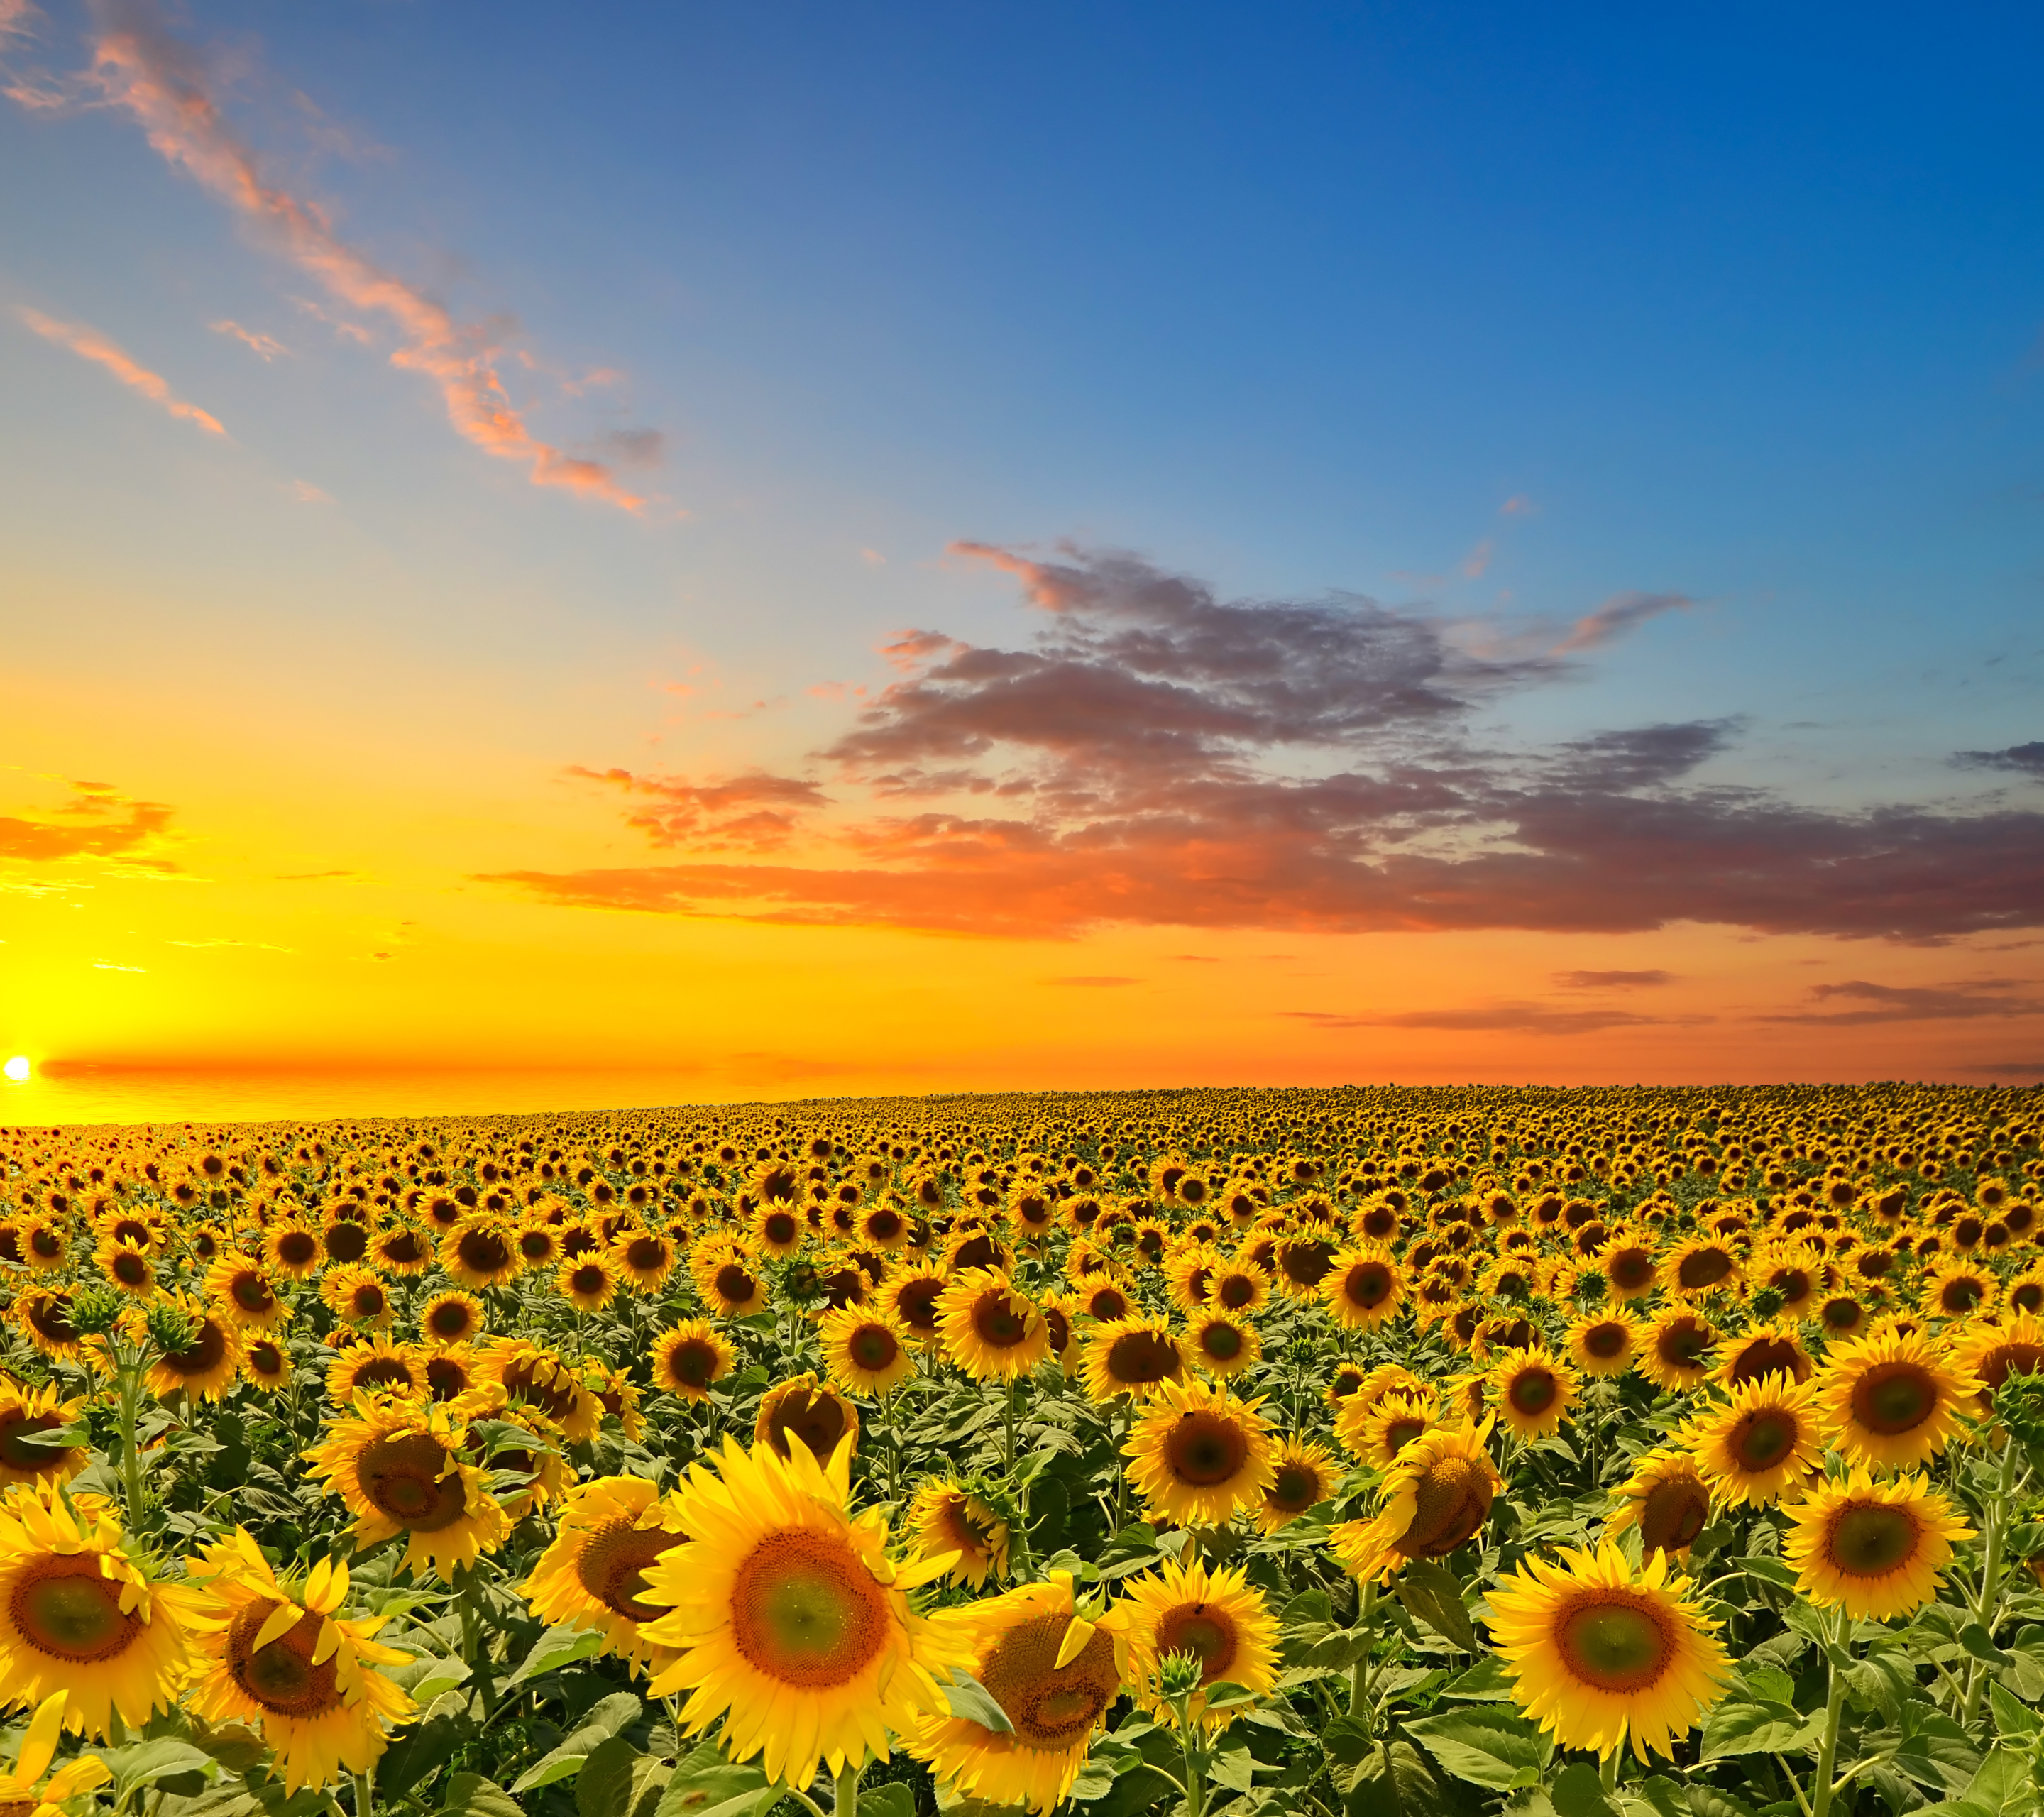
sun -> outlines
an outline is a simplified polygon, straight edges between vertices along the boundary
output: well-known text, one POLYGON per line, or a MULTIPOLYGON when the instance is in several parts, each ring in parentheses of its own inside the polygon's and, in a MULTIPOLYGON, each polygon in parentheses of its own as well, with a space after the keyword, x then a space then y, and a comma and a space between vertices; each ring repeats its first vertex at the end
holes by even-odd
POLYGON ((0 1070, 10 1081, 18 1083, 25 1082, 30 1078, 31 1062, 26 1055, 15 1055, 6 1059, 0 1070))

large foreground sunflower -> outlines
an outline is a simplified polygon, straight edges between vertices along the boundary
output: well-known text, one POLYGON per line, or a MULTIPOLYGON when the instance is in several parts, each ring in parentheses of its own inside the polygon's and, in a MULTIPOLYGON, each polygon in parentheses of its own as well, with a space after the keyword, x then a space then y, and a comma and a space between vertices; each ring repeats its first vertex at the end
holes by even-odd
POLYGON ((1531 1558, 1488 1592, 1493 1642, 1513 1678, 1514 1700, 1560 1745, 1613 1754, 1631 1738, 1634 1752, 1643 1762, 1653 1752, 1673 1757, 1675 1745, 1723 1696, 1731 1671, 1723 1650, 1685 1577, 1669 1578, 1666 1554, 1658 1553, 1642 1568, 1635 1568, 1616 1546, 1607 1543, 1596 1552, 1562 1548, 1559 1565, 1531 1558))
POLYGON ((714 1468, 697 1462, 678 1497, 678 1519, 693 1543, 648 1567, 642 1599, 667 1611, 641 1630, 645 1640, 680 1652, 648 1688, 654 1696, 689 1693, 685 1711, 688 1733, 700 1733, 722 1718, 724 1750, 734 1761, 759 1756, 770 1779, 805 1788, 824 1761, 835 1774, 870 1751, 883 1758, 890 1750, 889 1731, 905 1731, 923 1711, 942 1708, 933 1669, 946 1671, 951 1658, 928 1623, 910 1609, 906 1591, 943 1573, 948 1555, 898 1565, 887 1559, 886 1519, 876 1510, 854 1518, 848 1509, 851 1444, 840 1443, 825 1466, 799 1443, 785 1460, 765 1443, 746 1450, 728 1436, 714 1468))
POLYGON ((1205 1686, 1230 1682, 1260 1696, 1274 1687, 1278 1671, 1278 1621, 1268 1609, 1262 1591, 1249 1585, 1242 1566, 1209 1572, 1197 1558, 1190 1566, 1168 1560, 1160 1572, 1147 1573, 1130 1582, 1108 1621, 1127 1639, 1128 1677, 1144 1707, 1155 1710, 1163 1706, 1155 1683, 1161 1661, 1172 1653, 1192 1653, 1201 1661, 1200 1686, 1188 1702, 1188 1715, 1212 1730, 1224 1727, 1242 1707, 1208 1711, 1205 1686))
POLYGON ((338 1494, 356 1517, 355 1544, 367 1549, 402 1535, 407 1538, 406 1565, 436 1570, 444 1578, 502 1543, 512 1525, 504 1509, 486 1490, 483 1469, 465 1456, 470 1445, 466 1424, 445 1404, 372 1401, 366 1398, 357 1401, 355 1418, 339 1419, 328 1428, 325 1442, 305 1453, 313 1477, 325 1477, 329 1492, 338 1494))
POLYGON ((640 1477, 613 1475, 581 1485, 569 1492, 560 1508, 556 1535, 522 1588, 536 1615, 550 1625, 564 1623, 604 1634, 606 1650, 657 1672, 672 1662, 674 1654, 645 1639, 643 1625, 663 1617, 666 1609, 643 1600, 647 1573, 665 1554, 686 1543, 677 1496, 661 1495, 655 1485, 640 1477))
POLYGON ((931 1622, 1001 1708, 1012 1728, 999 1734, 969 1717, 932 1711, 917 1719, 903 1733, 905 1751, 928 1765, 939 1782, 962 1796, 1046 1812, 1069 1794, 1098 1725, 1121 1691, 1124 1676, 1122 1652, 1112 1632, 1078 1615, 1070 1573, 1054 1573, 1047 1581, 1028 1585, 1001 1596, 938 1611, 931 1622))
POLYGON ((67 1692, 60 1690, 40 1700, 29 1724, 13 1763, 0 1776, 0 1811, 19 1817, 60 1817, 66 1804, 80 1794, 94 1790, 112 1777, 111 1770, 96 1755, 77 1755, 46 1779, 63 1732, 67 1692))
POLYGON ((1437 1559, 1446 1557, 1472 1538, 1481 1526, 1501 1485, 1485 1448, 1491 1426, 1487 1420, 1482 1426, 1434 1427, 1405 1446, 1381 1481, 1377 1513, 1372 1520, 1344 1523, 1330 1530, 1329 1540, 1338 1561, 1361 1581, 1388 1581, 1402 1565, 1414 1558, 1437 1559))
POLYGON ((1929 1462, 1959 1432, 1959 1416, 1981 1392, 1978 1378, 1950 1361, 1927 1335, 1887 1331, 1835 1346, 1817 1381, 1816 1409, 1833 1442, 1851 1462, 1875 1468, 1906 1469, 1929 1462))
POLYGON ((1860 1466, 1844 1481, 1827 1480, 1792 1508, 1782 1556, 1796 1569, 1799 1590, 1819 1606, 1842 1606, 1853 1617, 1881 1620, 1912 1611, 1936 1596, 1938 1578, 1952 1557, 1953 1543, 1973 1536, 1949 1501, 1917 1474, 1878 1481, 1860 1466))
POLYGON ((343 1773, 369 1773, 387 1746, 386 1725, 402 1723, 416 1710, 412 1698, 374 1666, 408 1664, 411 1656, 374 1642, 386 1617, 344 1619, 336 1613, 345 1601, 350 1579, 345 1564, 322 1560, 294 1590, 281 1585, 246 1528, 238 1528, 233 1540, 206 1545, 193 1568, 201 1600, 191 1621, 209 1665, 198 1675, 190 1700, 194 1712, 213 1722, 255 1722, 273 1750, 288 1796, 304 1787, 325 1787, 343 1773))
POLYGON ((1258 1410, 1262 1402, 1239 1400, 1224 1387, 1197 1377, 1184 1381, 1163 1381, 1137 1421, 1124 1447, 1130 1481, 1144 1498, 1147 1517, 1155 1523, 1224 1524, 1239 1510, 1258 1505, 1274 1474, 1274 1446, 1258 1410))

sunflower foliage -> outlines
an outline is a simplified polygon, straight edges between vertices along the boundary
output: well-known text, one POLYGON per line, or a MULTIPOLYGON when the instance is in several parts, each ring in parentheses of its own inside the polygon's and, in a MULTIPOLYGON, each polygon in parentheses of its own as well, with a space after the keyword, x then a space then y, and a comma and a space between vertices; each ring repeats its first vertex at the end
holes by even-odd
POLYGON ((1251 1091, 858 1101, 478 1120, 1 1131, 0 1806, 23 1817, 939 1817, 1059 1810, 1101 1817, 2005 1817, 2044 1811, 2044 1170, 2034 1094, 1885 1085, 1696 1089, 1251 1091))

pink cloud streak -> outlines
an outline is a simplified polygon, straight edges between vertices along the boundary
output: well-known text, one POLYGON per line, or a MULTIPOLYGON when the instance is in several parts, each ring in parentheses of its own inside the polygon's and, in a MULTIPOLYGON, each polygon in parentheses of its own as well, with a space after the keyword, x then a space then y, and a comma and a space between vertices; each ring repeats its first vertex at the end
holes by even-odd
POLYGON ((194 422, 212 434, 225 436, 224 426, 206 410, 177 398, 165 378, 137 363, 111 340, 86 325, 59 321, 25 306, 17 312, 25 325, 44 339, 105 368, 121 382, 165 409, 172 417, 194 422))
POLYGON ((403 343, 391 356, 394 365, 425 375, 439 387, 454 428, 465 438, 493 456, 523 464, 536 486, 561 487, 632 511, 645 501, 620 485, 606 464, 570 454, 536 437, 505 392, 497 364, 501 351, 484 326, 458 323, 445 307, 378 267, 338 237, 321 208, 261 179, 254 152, 230 129, 186 48, 163 35, 140 6, 121 3, 103 8, 90 77, 108 100, 133 114, 154 150, 243 216, 296 265, 352 309, 383 317, 394 325, 403 343))

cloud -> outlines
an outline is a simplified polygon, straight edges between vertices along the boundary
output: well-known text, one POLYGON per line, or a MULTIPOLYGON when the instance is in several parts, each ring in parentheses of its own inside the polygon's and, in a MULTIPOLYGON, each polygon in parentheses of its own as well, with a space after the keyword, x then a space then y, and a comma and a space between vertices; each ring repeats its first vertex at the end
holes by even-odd
POLYGON ((1614 1010, 1562 1009, 1531 1002, 1509 1001, 1473 1008, 1408 1012, 1382 1016, 1341 1015, 1318 1012, 1281 1012, 1282 1015, 1330 1031, 1377 1028, 1475 1032, 1511 1032, 1565 1036, 1600 1032, 1621 1028, 1665 1025, 1672 1022, 1692 1024, 1712 1020, 1707 1017, 1662 1018, 1614 1010))
POLYGON ((1569 634, 1553 648, 1555 655, 1579 653, 1613 642, 1646 621, 1673 610, 1688 610, 1696 602, 1689 596, 1675 593, 1627 592, 1617 595, 1595 610, 1576 620, 1569 634))
POLYGON ((617 788, 649 804, 628 812, 626 824, 647 834, 653 845, 707 850, 738 847, 759 851, 785 845, 801 814, 826 805, 826 798, 815 782, 756 770, 717 782, 696 783, 680 777, 637 774, 618 767, 600 772, 571 766, 569 775, 617 788))
POLYGON ((1663 970, 1572 970, 1554 974, 1553 982, 1563 988, 1582 989, 1655 987, 1673 982, 1673 974, 1663 970))
POLYGON ((1097 989, 1116 988, 1133 985, 1143 981, 1136 978, 1116 975, 1078 974, 1046 978, 1043 981, 1048 985, 1064 987, 1097 989))
POLYGON ((1486 536, 1477 544, 1462 564, 1462 572, 1466 578, 1480 578, 1491 563, 1494 552, 1494 540, 1486 536))
POLYGON ((2034 741, 1995 751, 1972 751, 1954 753, 1951 761, 1960 766, 2008 770, 2044 779, 2044 741, 2034 741))
POLYGON ((40 863, 82 857, 111 858, 133 855, 168 829, 174 810, 164 804, 129 800, 105 785, 74 782, 71 798, 46 820, 0 816, 0 858, 40 863))
POLYGON ((1948 986, 1888 986, 1863 980, 1822 984, 1812 987, 1811 995, 1820 1003, 1858 1002, 1867 1005, 1862 1008, 1771 1014, 1757 1019, 1765 1022, 1827 1027, 1853 1027, 1895 1023, 2025 1017, 2044 1013, 2044 1001, 2010 993, 2025 988, 2022 981, 1989 979, 1948 986))
POLYGON ((666 440, 663 432, 648 427, 603 430, 597 440, 609 458, 618 465, 647 468, 660 466, 666 456, 666 440))
POLYGON ((3 49, 11 42, 33 36, 32 21, 43 16, 31 0, 0 0, 0 49, 3 49))
MULTIPOLYGON (((1706 782, 1697 773, 1739 736, 1736 722, 1698 721, 1622 728, 1542 747, 1503 751, 1473 743, 1476 709, 1499 695, 1567 672, 1548 660, 1487 661, 1453 647, 1436 621, 1346 595, 1312 601, 1231 601, 1128 555, 1063 549, 1055 561, 964 544, 1019 579, 1040 617, 1037 636, 1020 650, 970 646, 931 632, 905 633, 887 648, 901 677, 878 691, 818 757, 836 769, 829 804, 816 784, 779 778, 764 810, 804 820, 799 862, 676 862, 557 873, 524 868, 494 879, 559 905, 824 924, 866 923, 1055 939, 1108 924, 1331 932, 1500 929, 1618 935, 1692 920, 1754 930, 1933 943, 1963 934, 2044 926, 2044 814, 2006 809, 1807 807, 1763 789, 1706 782)), ((697 796, 704 784, 605 773, 633 797, 633 824, 670 848, 695 843, 736 805, 697 796)))
POLYGON ((453 427, 486 454, 521 465, 534 485, 561 488, 636 512, 644 501, 619 483, 611 467, 601 461, 572 455, 535 436, 505 388, 500 369, 503 323, 459 323, 444 305, 384 270, 339 236, 321 206, 263 179, 255 152, 228 125, 207 75, 190 48, 166 33, 144 0, 98 0, 94 9, 97 29, 89 79, 105 103, 124 109, 138 122, 153 149, 233 209, 261 239, 352 311, 390 322, 400 339, 391 363, 425 376, 438 388, 453 427))
POLYGON ((213 332, 227 334, 239 340, 267 363, 280 355, 288 355, 290 350, 267 334, 249 330, 232 320, 223 320, 210 325, 213 332))
POLYGON ((225 435, 223 425, 207 411, 175 397, 167 379, 136 363, 110 339, 85 325, 59 321, 24 305, 17 310, 25 325, 42 337, 108 371, 118 380, 181 420, 191 421, 212 434, 225 435))
POLYGON ((321 488, 309 482, 299 480, 290 482, 288 489, 293 496, 301 502, 309 504, 332 503, 332 495, 321 488))

